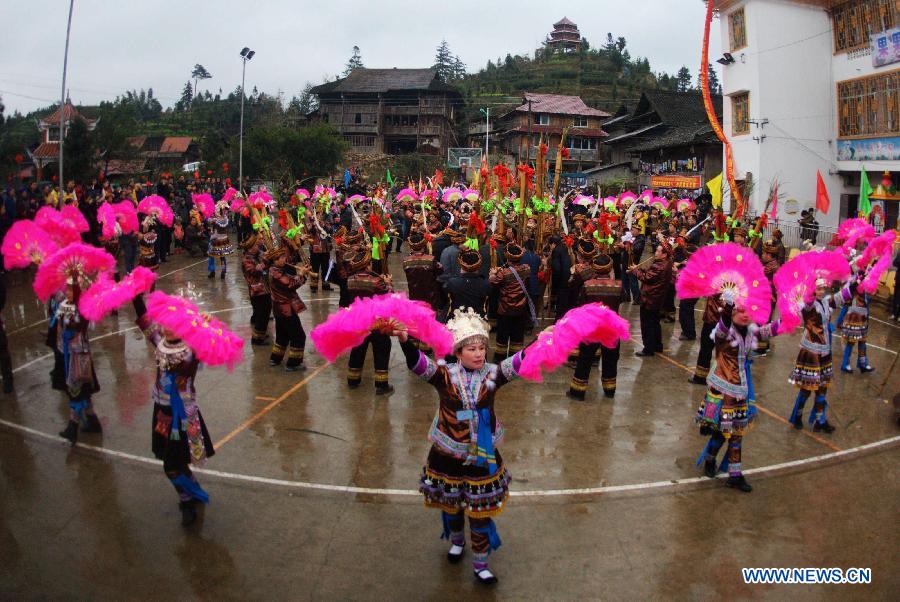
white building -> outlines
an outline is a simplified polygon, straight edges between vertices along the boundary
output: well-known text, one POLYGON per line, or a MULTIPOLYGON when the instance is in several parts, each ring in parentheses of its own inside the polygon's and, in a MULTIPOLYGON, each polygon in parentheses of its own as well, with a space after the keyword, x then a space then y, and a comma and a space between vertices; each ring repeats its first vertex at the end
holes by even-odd
MULTIPOLYGON (((779 190, 779 218, 795 219, 801 210, 815 206, 817 170, 821 171, 832 203, 828 215, 816 214, 822 226, 834 226, 842 219, 856 215, 861 169, 866 168, 873 189, 882 182, 884 171, 891 172, 895 187, 900 177, 900 6, 896 0, 712 0, 718 11, 722 46, 734 59, 723 66, 724 118, 723 128, 732 145, 737 180, 753 179, 749 209, 756 214, 765 208, 772 183, 777 179, 779 190)), ((881 206, 888 224, 896 223, 900 201, 896 200, 872 201, 881 206)))

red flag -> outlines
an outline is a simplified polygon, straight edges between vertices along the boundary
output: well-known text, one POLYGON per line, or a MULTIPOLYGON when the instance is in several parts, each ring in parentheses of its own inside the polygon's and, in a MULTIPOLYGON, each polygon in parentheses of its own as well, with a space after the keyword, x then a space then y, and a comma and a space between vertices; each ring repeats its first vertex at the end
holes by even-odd
POLYGON ((773 220, 777 220, 777 213, 778 191, 778 184, 777 179, 774 183, 773 197, 772 212, 772 216, 771 216, 773 220))
POLYGON ((816 205, 817 209, 824 214, 827 214, 830 206, 830 199, 820 172, 817 169, 817 182, 816 205))

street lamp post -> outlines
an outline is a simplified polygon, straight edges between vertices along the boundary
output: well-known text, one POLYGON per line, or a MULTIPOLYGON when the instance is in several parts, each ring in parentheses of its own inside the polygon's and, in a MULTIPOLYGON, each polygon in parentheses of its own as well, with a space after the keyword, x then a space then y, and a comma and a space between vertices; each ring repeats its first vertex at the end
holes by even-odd
POLYGON ((240 52, 242 63, 241 107, 240 116, 239 151, 239 177, 238 181, 240 190, 243 194, 243 172, 242 168, 243 154, 243 135, 244 113, 245 89, 245 80, 246 66, 247 62, 253 58, 256 52, 245 46, 240 52))
POLYGON ((485 139, 485 158, 489 160, 489 134, 490 124, 489 119, 490 111, 490 107, 480 109, 481 113, 485 115, 486 120, 485 139))

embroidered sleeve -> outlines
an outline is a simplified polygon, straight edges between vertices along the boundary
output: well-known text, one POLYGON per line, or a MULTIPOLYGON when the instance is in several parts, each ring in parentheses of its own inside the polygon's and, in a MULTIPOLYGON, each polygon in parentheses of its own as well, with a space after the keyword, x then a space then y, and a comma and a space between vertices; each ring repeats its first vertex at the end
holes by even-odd
POLYGON ((830 296, 830 302, 833 308, 840 308, 851 300, 853 296, 849 286, 844 286, 840 291, 830 296))
POLYGON ((136 321, 137 325, 151 344, 155 346, 159 343, 162 338, 159 327, 150 320, 146 313, 140 316, 136 321))
POLYGON ((757 337, 762 340, 766 340, 777 336, 780 323, 780 319, 777 319, 765 325, 760 327, 757 333, 757 337))
POLYGON ((412 372, 421 378, 426 381, 431 381, 437 371, 438 367, 437 363, 431 359, 417 348, 411 341, 408 340, 400 345, 406 358, 407 365, 412 372))
POLYGON ((507 358, 500 363, 500 371, 503 378, 498 381, 498 386, 514 379, 518 377, 518 373, 524 356, 524 350, 521 350, 512 356, 507 358))

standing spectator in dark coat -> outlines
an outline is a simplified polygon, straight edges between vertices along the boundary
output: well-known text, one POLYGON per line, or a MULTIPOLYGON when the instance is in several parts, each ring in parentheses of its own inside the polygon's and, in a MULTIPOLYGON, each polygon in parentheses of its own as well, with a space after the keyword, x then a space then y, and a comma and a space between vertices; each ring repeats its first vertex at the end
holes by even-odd
POLYGON ((670 246, 662 241, 657 248, 653 261, 648 268, 644 269, 635 266, 629 269, 642 284, 641 291, 640 323, 642 340, 644 346, 642 351, 635 353, 639 356, 650 356, 663 351, 662 336, 660 321, 660 314, 667 288, 670 284, 672 279, 672 262, 670 258, 670 246))

